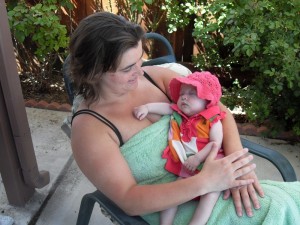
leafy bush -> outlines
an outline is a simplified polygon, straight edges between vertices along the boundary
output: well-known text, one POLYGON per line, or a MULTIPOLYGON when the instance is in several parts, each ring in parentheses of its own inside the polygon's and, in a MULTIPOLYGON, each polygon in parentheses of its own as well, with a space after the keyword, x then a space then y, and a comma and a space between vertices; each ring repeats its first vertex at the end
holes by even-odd
POLYGON ((124 16, 129 20, 136 23, 141 24, 142 20, 143 9, 144 5, 149 4, 151 5, 153 2, 153 0, 116 0, 116 5, 118 9, 118 14, 120 14, 124 16))
POLYGON ((199 53, 193 58, 195 66, 202 69, 222 68, 222 71, 231 74, 233 66, 238 65, 242 71, 251 71, 255 75, 253 80, 245 87, 237 85, 226 91, 225 103, 232 107, 241 105, 249 119, 260 123, 268 121, 268 124, 276 130, 291 129, 300 136, 300 115, 299 111, 300 97, 300 2, 296 0, 287 1, 275 0, 246 0, 234 1, 216 0, 214 1, 202 1, 202 3, 195 3, 195 1, 184 1, 176 7, 169 7, 168 15, 171 23, 169 27, 172 32, 173 27, 183 26, 187 23, 186 18, 191 18, 191 14, 196 16, 193 35, 198 46, 199 53), (182 11, 181 18, 173 19, 177 11, 182 11))
POLYGON ((67 33, 66 27, 60 23, 60 19, 58 15, 59 8, 59 4, 71 7, 71 4, 67 1, 58 3, 56 0, 45 0, 32 6, 24 1, 22 0, 15 5, 8 5, 8 12, 9 22, 13 37, 13 40, 20 73, 30 73, 30 77, 38 83, 40 89, 46 81, 46 78, 50 76, 53 72, 54 66, 57 62, 61 54, 63 54, 68 45, 69 39, 67 33))

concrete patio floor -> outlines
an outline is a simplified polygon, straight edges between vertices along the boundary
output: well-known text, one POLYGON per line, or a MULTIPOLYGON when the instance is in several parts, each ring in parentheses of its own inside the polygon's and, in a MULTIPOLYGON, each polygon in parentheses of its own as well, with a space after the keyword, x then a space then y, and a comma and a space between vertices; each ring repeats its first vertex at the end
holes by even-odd
MULTIPOLYGON (((1 177, 0 180, 0 217, 7 216, 11 217, 14 221, 14 225, 35 225, 75 225, 80 204, 81 198, 84 194, 96 190, 81 173, 73 159, 69 139, 61 129, 62 122, 70 113, 66 112, 33 108, 26 108, 27 115, 30 127, 35 151, 39 168, 39 170, 45 170, 50 172, 50 184, 41 189, 37 189, 34 195, 24 207, 16 207, 9 205, 7 199, 1 177)), ((287 158, 294 167, 298 180, 300 180, 300 143, 293 145, 281 140, 270 139, 266 139, 250 136, 243 136, 245 138, 280 152, 287 158)), ((260 179, 282 180, 280 174, 272 164, 263 159, 255 157, 257 165, 257 174, 260 179)), ((94 209, 90 225, 112 225, 111 221, 102 214, 97 205, 94 209)))

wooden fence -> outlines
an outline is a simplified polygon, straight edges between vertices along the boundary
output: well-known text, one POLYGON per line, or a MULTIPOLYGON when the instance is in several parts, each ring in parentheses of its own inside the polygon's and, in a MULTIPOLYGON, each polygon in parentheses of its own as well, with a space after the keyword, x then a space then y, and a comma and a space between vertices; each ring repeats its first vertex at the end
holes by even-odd
MULTIPOLYGON (((167 30, 166 18, 164 12, 160 10, 161 3, 164 0, 158 0, 155 5, 145 5, 143 10, 144 18, 142 25, 147 32, 153 31, 161 34, 167 38, 170 42, 174 50, 175 55, 178 62, 183 62, 187 64, 190 64, 192 56, 195 52, 195 47, 194 40, 192 34, 193 24, 191 24, 184 29, 180 29, 176 32, 169 34, 167 30)), ((78 22, 87 16, 95 12, 103 10, 112 12, 118 14, 124 15, 124 5, 118 5, 116 4, 124 1, 97 0, 71 0, 74 6, 74 10, 67 10, 64 8, 62 8, 62 19, 63 23, 68 27, 69 32, 72 32, 77 26, 78 22)), ((154 57, 163 54, 161 51, 165 51, 160 48, 156 48, 153 54, 154 57)))

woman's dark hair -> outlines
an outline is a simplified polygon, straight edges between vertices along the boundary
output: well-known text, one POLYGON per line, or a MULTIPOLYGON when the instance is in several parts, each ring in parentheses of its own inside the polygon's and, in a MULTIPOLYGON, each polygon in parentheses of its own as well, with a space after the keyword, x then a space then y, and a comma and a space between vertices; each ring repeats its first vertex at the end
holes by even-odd
POLYGON ((71 59, 71 73, 77 94, 81 94, 88 103, 89 104, 99 99, 100 92, 99 87, 101 77, 105 72, 110 71, 115 72, 120 62, 123 53, 129 49, 137 46, 139 41, 144 42, 144 30, 138 25, 130 22, 120 16, 107 12, 100 12, 91 15, 82 20, 72 35, 69 46, 71 59))

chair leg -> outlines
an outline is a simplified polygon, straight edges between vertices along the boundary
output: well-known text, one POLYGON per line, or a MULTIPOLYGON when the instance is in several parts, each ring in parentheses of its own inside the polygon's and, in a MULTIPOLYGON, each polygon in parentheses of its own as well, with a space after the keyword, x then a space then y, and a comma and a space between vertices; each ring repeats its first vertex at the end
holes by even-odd
POLYGON ((94 207, 95 201, 95 199, 90 195, 92 194, 87 194, 82 198, 80 207, 79 211, 76 225, 88 225, 94 207))

